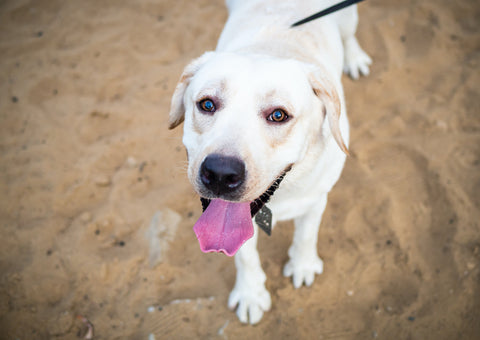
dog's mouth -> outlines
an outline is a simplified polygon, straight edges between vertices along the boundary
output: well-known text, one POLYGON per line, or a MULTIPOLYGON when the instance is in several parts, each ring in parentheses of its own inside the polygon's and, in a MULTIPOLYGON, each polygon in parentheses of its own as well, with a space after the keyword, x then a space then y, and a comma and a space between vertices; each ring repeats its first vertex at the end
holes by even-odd
POLYGON ((288 171, 292 170, 290 164, 275 180, 269 188, 265 192, 252 202, 230 202, 219 199, 211 199, 201 198, 203 213, 195 225, 194 230, 203 252, 222 252, 229 256, 233 256, 244 243, 254 235, 252 219, 270 199, 273 194, 277 190, 288 171))
MULTIPOLYGON (((278 176, 271 186, 261 195, 256 199, 250 203, 250 207, 251 217, 253 218, 262 208, 269 201, 271 197, 278 188, 288 171, 290 171, 292 166, 290 165, 284 170, 280 176, 278 176)), ((201 200, 203 212, 208 208, 212 199, 209 199, 201 197, 200 200, 201 200)))

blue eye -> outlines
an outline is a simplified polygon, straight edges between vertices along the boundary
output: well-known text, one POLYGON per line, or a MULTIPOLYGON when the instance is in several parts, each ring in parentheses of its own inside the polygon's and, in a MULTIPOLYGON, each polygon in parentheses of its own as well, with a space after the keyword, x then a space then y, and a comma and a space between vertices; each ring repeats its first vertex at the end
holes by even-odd
POLYGON ((284 110, 280 109, 275 109, 267 118, 268 121, 277 122, 277 123, 286 121, 289 117, 285 112, 284 110))
POLYGON ((216 108, 214 102, 210 99, 207 99, 209 98, 201 100, 198 104, 200 109, 205 112, 209 112, 212 113, 216 111, 216 108))

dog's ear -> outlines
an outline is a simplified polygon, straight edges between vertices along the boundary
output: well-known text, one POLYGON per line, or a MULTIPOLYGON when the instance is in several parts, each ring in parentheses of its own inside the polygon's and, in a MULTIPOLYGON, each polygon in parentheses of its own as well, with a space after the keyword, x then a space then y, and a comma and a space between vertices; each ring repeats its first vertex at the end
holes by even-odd
POLYGON ((322 75, 323 71, 317 70, 309 73, 309 81, 312 87, 314 94, 323 102, 326 112, 326 118, 328 119, 331 132, 335 140, 341 149, 345 154, 350 155, 342 137, 339 126, 339 120, 341 112, 341 105, 339 97, 332 82, 322 75))
POLYGON ((174 92, 172 98, 171 103, 171 107, 169 117, 169 129, 172 129, 176 127, 184 121, 185 112, 184 101, 184 95, 187 88, 190 83, 191 79, 204 63, 213 56, 214 52, 206 52, 201 56, 188 64, 185 68, 182 74, 174 92))

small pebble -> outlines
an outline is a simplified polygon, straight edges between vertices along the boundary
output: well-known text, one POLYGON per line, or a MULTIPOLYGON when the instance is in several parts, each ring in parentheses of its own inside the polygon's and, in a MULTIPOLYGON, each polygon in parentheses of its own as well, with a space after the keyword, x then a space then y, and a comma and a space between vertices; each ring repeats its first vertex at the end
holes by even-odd
POLYGON ((85 212, 81 214, 80 218, 81 222, 86 223, 87 223, 91 222, 92 218, 92 214, 89 212, 85 212))
POLYGON ((436 123, 437 127, 444 131, 447 131, 448 130, 448 126, 446 122, 442 120, 437 120, 436 123))
POLYGON ((94 181, 97 186, 102 187, 106 187, 110 185, 111 183, 110 179, 108 176, 104 175, 100 175, 96 177, 94 181))
POLYGON ((137 160, 133 157, 131 156, 127 158, 126 162, 129 167, 136 167, 137 165, 137 160))

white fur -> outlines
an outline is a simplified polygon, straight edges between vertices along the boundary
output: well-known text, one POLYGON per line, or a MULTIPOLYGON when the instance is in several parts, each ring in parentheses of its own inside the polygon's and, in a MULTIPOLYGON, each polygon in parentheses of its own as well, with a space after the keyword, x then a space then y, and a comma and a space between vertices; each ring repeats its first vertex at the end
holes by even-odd
MULTIPOLYGON (((183 141, 188 153, 188 176, 199 195, 205 191, 198 177, 199 167, 208 154, 217 153, 241 158, 247 165, 246 189, 240 201, 251 201, 260 196, 289 165, 294 164, 268 205, 273 212, 274 222, 293 218, 295 225, 294 241, 288 252, 290 259, 284 268, 283 275, 291 277, 296 288, 313 283, 315 274, 322 274, 323 264, 317 253, 317 233, 329 192, 340 176, 344 163, 349 131, 341 80, 342 69, 353 78, 368 74, 371 60, 360 47, 354 35, 358 21, 356 5, 296 28, 288 28, 291 24, 335 3, 331 1, 226 0, 230 15, 215 52, 209 52, 187 66, 172 99, 170 121, 171 129, 185 120, 183 141), (213 116, 200 112, 196 103, 205 97, 217 99, 222 105, 213 116), (285 108, 292 119, 282 124, 270 124, 264 116, 277 107, 285 108)), ((229 308, 237 308, 237 314, 241 322, 257 323, 271 306, 271 298, 265 287, 265 277, 256 248, 259 229, 255 226, 255 236, 245 243, 235 257, 237 280, 229 299, 229 308)))

